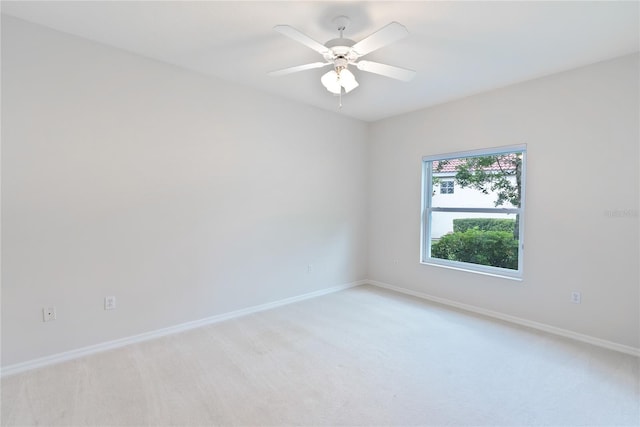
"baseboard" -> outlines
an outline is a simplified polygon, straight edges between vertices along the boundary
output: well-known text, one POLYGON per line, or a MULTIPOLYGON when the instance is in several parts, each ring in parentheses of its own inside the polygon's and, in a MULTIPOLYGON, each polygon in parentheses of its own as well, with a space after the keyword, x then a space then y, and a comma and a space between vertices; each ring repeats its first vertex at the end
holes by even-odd
POLYGON ((373 280, 362 280, 320 290, 268 303, 262 304, 169 327, 81 348, 3 367, 1 371, 1 378, 27 371, 79 358, 93 354, 157 338, 182 332, 223 321, 255 313, 358 286, 368 284, 464 310, 565 337, 634 356, 640 357, 640 349, 601 339, 545 324, 470 305, 412 290, 373 280))
POLYGON ((336 292, 369 283, 367 280, 361 280, 300 295, 268 303, 258 305, 197 320, 188 322, 165 328, 123 338, 81 348, 3 367, 1 371, 1 378, 27 371, 79 358, 93 354, 157 338, 182 332, 200 327, 278 307, 336 292))
POLYGON ((445 305, 494 318, 561 336, 634 356, 640 357, 640 348, 633 347, 609 341, 545 324, 509 315, 494 311, 462 303, 416 291, 373 280, 367 280, 368 284, 424 299, 445 305))

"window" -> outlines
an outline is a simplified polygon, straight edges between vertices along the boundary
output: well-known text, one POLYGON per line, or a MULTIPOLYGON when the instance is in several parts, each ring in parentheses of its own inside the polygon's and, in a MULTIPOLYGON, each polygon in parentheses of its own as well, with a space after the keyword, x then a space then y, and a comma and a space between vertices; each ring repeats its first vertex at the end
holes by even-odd
POLYGON ((515 278, 522 278, 522 263, 524 219, 525 167, 526 145, 513 146, 423 157, 423 196, 421 262, 423 263, 515 278))
POLYGON ((454 192, 454 181, 452 180, 448 180, 446 181, 441 181, 440 186, 440 193, 443 194, 453 194, 454 192))

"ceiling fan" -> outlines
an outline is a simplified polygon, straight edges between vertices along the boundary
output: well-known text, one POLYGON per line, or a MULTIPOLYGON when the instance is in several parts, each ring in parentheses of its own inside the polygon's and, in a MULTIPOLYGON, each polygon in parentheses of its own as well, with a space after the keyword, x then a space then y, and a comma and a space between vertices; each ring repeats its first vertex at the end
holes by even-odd
POLYGON ((276 25, 274 30, 314 50, 323 56, 325 62, 316 62, 287 68, 267 73, 271 76, 280 76, 301 71, 319 68, 332 65, 334 69, 321 76, 321 82, 328 91, 337 95, 350 92, 358 86, 354 74, 348 69, 349 65, 353 65, 359 70, 369 72, 404 81, 410 81, 414 76, 416 71, 366 60, 360 60, 360 58, 378 49, 388 45, 405 37, 409 34, 404 26, 396 22, 390 23, 357 43, 352 40, 343 37, 343 33, 350 21, 347 16, 339 16, 333 20, 337 27, 341 37, 330 40, 323 45, 289 25, 276 25))

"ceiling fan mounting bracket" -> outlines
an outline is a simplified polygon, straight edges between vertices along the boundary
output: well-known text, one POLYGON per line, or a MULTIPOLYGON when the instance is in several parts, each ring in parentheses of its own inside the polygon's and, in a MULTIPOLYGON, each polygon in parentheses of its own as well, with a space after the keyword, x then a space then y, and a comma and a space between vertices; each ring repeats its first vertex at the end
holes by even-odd
POLYGON ((350 23, 350 19, 347 16, 341 15, 336 17, 332 20, 332 22, 340 33, 341 38, 342 36, 342 32, 347 28, 350 23))

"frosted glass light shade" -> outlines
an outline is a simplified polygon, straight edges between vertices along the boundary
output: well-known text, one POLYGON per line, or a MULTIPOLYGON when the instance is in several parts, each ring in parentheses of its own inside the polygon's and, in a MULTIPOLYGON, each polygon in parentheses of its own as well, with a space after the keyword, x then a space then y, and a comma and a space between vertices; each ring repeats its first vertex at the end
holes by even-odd
POLYGON ((348 69, 342 69, 339 75, 334 69, 324 74, 321 78, 321 82, 326 89, 332 93, 336 94, 340 94, 341 88, 345 88, 345 93, 348 93, 359 85, 356 80, 354 75, 348 69))
POLYGON ((340 94, 341 90, 341 86, 338 79, 338 75, 335 70, 331 70, 323 75, 321 78, 321 82, 326 89, 332 93, 336 94, 340 94))
POLYGON ((342 87, 344 87, 346 93, 348 93, 359 85, 356 80, 354 75, 348 69, 343 69, 340 73, 340 83, 342 87))

